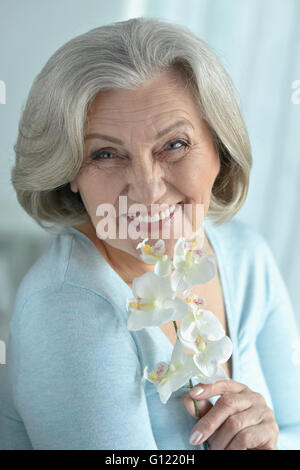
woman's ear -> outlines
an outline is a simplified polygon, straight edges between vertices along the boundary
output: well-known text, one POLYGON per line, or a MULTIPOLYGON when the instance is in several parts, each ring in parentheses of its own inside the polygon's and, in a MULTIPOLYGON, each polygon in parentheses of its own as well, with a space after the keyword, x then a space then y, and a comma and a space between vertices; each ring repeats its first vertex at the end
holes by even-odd
POLYGON ((72 180, 69 184, 70 184, 70 188, 72 192, 77 193, 78 191, 78 187, 76 182, 74 181, 76 180, 72 180))

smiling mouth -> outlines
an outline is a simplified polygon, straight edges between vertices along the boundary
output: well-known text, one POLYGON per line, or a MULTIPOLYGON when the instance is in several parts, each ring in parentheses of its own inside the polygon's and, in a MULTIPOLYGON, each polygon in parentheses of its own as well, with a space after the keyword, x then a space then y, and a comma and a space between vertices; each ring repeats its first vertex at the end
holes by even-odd
POLYGON ((127 216, 129 221, 134 221, 142 223, 152 223, 162 221, 166 219, 171 218, 175 211, 177 205, 182 204, 182 200, 181 202, 175 204, 171 206, 165 210, 155 214, 154 216, 145 215, 141 216, 142 215, 136 216, 127 216))

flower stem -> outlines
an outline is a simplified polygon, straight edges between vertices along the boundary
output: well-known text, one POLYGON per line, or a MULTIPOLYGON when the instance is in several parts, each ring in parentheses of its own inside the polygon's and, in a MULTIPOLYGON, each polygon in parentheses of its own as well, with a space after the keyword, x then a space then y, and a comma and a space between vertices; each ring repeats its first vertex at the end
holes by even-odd
MULTIPOLYGON (((195 408, 195 412, 198 419, 199 421, 201 417, 199 409, 198 404, 196 400, 193 400, 195 408)), ((210 450, 210 447, 208 441, 204 441, 203 444, 204 450, 210 450)), ((190 386, 186 388, 192 388, 193 386, 192 381, 193 380, 189 379, 190 386)))
MULTIPOLYGON (((200 414, 198 406, 197 400, 193 400, 195 408, 196 415, 199 420, 200 418, 200 414)), ((190 385, 188 386, 184 385, 183 388, 193 388, 193 383, 191 378, 189 381, 190 385)), ((177 335, 177 331, 178 329, 177 324, 175 320, 173 320, 173 324, 177 335)))
MULTIPOLYGON (((197 400, 194 399, 193 402, 194 402, 195 412, 198 419, 200 419, 200 414, 198 405, 197 400)), ((193 388, 192 380, 190 379, 189 378, 190 388, 193 388)))
MULTIPOLYGON (((197 401, 195 400, 193 400, 195 408, 195 412, 198 419, 200 419, 200 414, 197 401)), ((191 379, 189 379, 189 386, 182 386, 185 388, 193 388, 193 384, 191 379)), ((177 334, 178 329, 176 321, 173 321, 173 323, 175 330, 177 336, 177 334)))
MULTIPOLYGON (((199 409, 197 401, 194 399, 193 399, 195 410, 196 415, 199 420, 201 418, 199 409)), ((193 384, 191 379, 189 379, 189 386, 183 386, 180 388, 186 388, 190 389, 193 388, 193 384)), ((207 441, 206 440, 203 444, 204 450, 210 450, 209 445, 207 441)), ((173 323, 177 336, 177 332, 178 328, 175 320, 173 323)))

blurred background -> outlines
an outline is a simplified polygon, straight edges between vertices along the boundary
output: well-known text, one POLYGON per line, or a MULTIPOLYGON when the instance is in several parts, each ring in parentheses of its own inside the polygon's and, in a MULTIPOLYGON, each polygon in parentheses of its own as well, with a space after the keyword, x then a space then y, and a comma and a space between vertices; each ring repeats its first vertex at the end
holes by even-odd
POLYGON ((184 25, 207 42, 213 49, 233 80, 248 129, 252 146, 254 161, 248 198, 236 217, 246 222, 263 235, 271 247, 288 289, 300 326, 300 250, 298 246, 300 239, 300 199, 298 192, 300 185, 300 95, 294 87, 300 84, 300 0, 109 0, 0 0, 0 182, 0 340, 6 341, 8 334, 8 322, 12 311, 15 293, 21 280, 29 268, 45 249, 53 237, 37 225, 19 206, 10 181, 10 171, 14 161, 13 145, 16 139, 19 118, 33 80, 51 55, 66 41, 97 26, 138 16, 153 17, 184 25))

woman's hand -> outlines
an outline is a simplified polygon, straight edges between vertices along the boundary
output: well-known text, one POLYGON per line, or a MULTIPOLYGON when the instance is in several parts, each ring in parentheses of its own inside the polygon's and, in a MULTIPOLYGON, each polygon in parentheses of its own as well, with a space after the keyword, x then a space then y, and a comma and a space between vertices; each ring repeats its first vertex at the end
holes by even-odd
POLYGON ((271 450, 276 450, 276 446, 279 432, 279 428, 275 419, 272 409, 267 406, 265 400, 261 394, 254 392, 244 385, 230 379, 218 381, 213 384, 199 384, 191 389, 189 395, 183 395, 182 400, 189 413, 196 418, 195 410, 193 399, 197 400, 201 418, 194 427, 191 433, 191 437, 198 436, 198 440, 190 443, 197 445, 207 440, 212 450, 244 450, 248 449, 271 450), (214 406, 206 399, 217 395, 221 395, 214 406), (201 394, 196 396, 195 393, 201 388, 204 390, 201 394))

